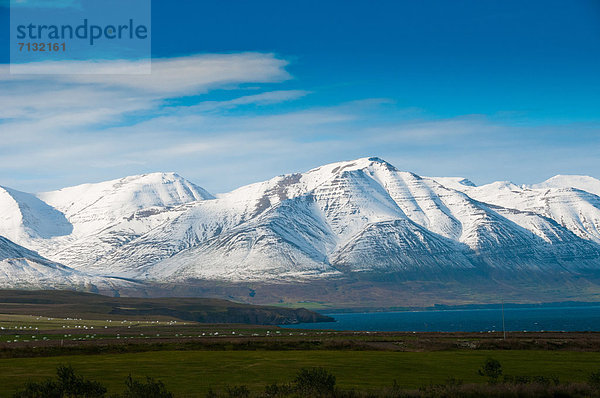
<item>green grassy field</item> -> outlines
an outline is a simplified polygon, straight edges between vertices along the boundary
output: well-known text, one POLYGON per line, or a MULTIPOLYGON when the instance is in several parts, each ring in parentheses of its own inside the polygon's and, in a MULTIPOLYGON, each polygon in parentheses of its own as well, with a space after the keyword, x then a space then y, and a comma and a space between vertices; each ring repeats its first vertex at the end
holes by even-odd
POLYGON ((163 380, 167 387, 179 397, 203 396, 209 387, 222 390, 225 386, 243 384, 254 390, 262 389, 265 384, 290 381, 301 367, 323 366, 337 376, 339 387, 346 388, 368 389, 391 385, 394 379, 403 387, 416 387, 443 382, 451 376, 469 382, 485 382, 484 378, 477 374, 477 370, 488 356, 494 357, 503 364, 505 374, 558 376, 561 381, 584 381, 589 373, 600 368, 600 352, 538 351, 517 351, 459 351, 425 352, 343 351, 170 351, 121 354, 62 356, 39 358, 17 358, 0 360, 0 384, 4 396, 9 396, 28 380, 39 380, 52 376, 57 364, 70 364, 84 376, 104 382, 112 393, 121 390, 126 376, 131 373, 135 377, 151 376, 163 380))
MULTIPOLYGON (((121 325, 141 327, 148 326, 171 325, 176 321, 155 320, 157 321, 136 320, 132 321, 122 320, 98 320, 82 319, 62 318, 28 315, 4 314, 0 314, 0 328, 11 330, 30 329, 48 330, 66 328, 72 328, 83 327, 87 328, 94 327, 113 327, 121 325)), ((187 324, 186 322, 178 321, 181 324, 187 324)))
MULTIPOLYGON (((262 392, 267 384, 290 382, 301 368, 324 367, 337 377, 337 386, 343 390, 382 391, 396 381, 404 390, 444 383, 449 379, 459 379, 466 383, 486 383, 487 379, 476 373, 487 357, 493 357, 501 362, 505 375, 558 377, 562 383, 586 381, 591 372, 600 371, 600 333, 578 332, 511 332, 505 340, 501 333, 461 333, 355 332, 289 329, 268 325, 196 322, 187 318, 189 314, 198 314, 196 303, 160 302, 183 310, 184 319, 165 316, 163 309, 153 315, 154 302, 129 300, 115 304, 114 299, 83 295, 81 305, 68 293, 60 292, 41 297, 39 292, 0 292, 0 304, 7 313, 0 315, 0 397, 9 397, 28 381, 40 381, 53 376, 58 365, 71 365, 77 373, 106 385, 111 393, 122 392, 127 375, 142 379, 149 376, 163 381, 176 397, 204 397, 210 388, 223 392, 227 386, 245 385, 255 392, 262 392), (124 315, 125 304, 148 309, 149 313, 124 315)), ((202 311, 217 317, 227 307, 232 319, 239 319, 238 304, 220 303, 205 302, 202 311)), ((255 320, 281 319, 277 311, 243 307, 242 320, 249 314, 263 314, 255 320)))

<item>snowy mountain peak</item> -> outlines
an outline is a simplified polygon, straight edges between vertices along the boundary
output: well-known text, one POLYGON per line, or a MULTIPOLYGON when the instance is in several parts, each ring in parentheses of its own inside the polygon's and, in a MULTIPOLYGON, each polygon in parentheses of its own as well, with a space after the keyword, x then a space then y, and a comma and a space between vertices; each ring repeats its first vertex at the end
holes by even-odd
POLYGON ((389 169, 396 170, 396 167, 394 166, 390 163, 378 157, 371 157, 367 158, 367 160, 371 165, 376 164, 377 164, 389 169))
POLYGON ((328 175, 340 173, 346 171, 352 171, 370 168, 376 166, 383 166, 392 169, 396 169, 391 164, 377 157, 365 157, 358 159, 331 163, 314 168, 304 173, 306 175, 321 175, 324 177, 329 177, 328 175))
POLYGON ((593 177, 581 175, 557 175, 541 183, 532 185, 533 188, 574 188, 585 191, 600 196, 600 180, 593 177))
POLYGON ((174 173, 153 173, 126 177, 120 179, 97 183, 80 185, 38 194, 39 198, 62 212, 70 218, 92 213, 106 217, 112 215, 116 217, 127 216, 137 210, 154 207, 176 206, 200 200, 215 199, 211 194, 174 173))
POLYGON ((461 191, 467 187, 477 187, 474 183, 468 179, 463 177, 426 177, 427 179, 435 181, 441 185, 449 188, 461 191))
MULTIPOLYGON (((326 184, 347 173, 361 171, 374 173, 378 170, 398 171, 395 167, 380 158, 374 157, 366 157, 354 160, 333 163, 314 168, 304 173, 297 173, 277 176, 269 180, 244 186, 226 194, 218 195, 222 199, 237 203, 243 207, 256 202, 260 202, 258 206, 259 210, 280 202, 287 199, 291 199, 311 192, 321 185, 326 184)), ((415 175, 416 178, 421 178, 415 175)))
MULTIPOLYGON (((190 182, 178 174, 174 172, 155 172, 151 173, 147 173, 138 175, 129 176, 119 179, 108 182, 115 182, 144 184, 168 184, 177 183, 189 185, 195 185, 190 182)), ((209 193, 209 198, 213 197, 209 193)))
POLYGON ((521 187, 518 186, 510 181, 496 181, 482 186, 480 187, 486 189, 505 190, 521 190, 521 187))
POLYGON ((48 239, 57 236, 62 236, 67 235, 72 232, 72 226, 68 221, 63 214, 31 194, 4 187, 0 187, 0 235, 12 240, 17 241, 26 240, 34 238, 48 239))

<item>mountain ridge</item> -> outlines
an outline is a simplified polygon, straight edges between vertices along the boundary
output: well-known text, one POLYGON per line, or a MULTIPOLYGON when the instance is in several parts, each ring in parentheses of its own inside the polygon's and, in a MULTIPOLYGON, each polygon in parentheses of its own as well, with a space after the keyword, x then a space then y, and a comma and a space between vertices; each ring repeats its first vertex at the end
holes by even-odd
MULTIPOLYGON (((493 275, 498 279, 528 278, 527 273, 570 279, 600 271, 600 196, 580 188, 595 187, 593 177, 573 176, 575 187, 567 187, 569 177, 548 180, 538 187, 501 182, 477 186, 464 177, 426 177, 400 170, 380 158, 372 157, 324 165, 305 172, 278 176, 265 181, 244 186, 227 193, 214 195, 173 173, 152 173, 93 184, 85 184, 47 193, 14 195, 31 201, 38 200, 63 216, 72 229, 46 235, 14 233, 27 228, 15 208, 23 209, 25 200, 0 201, 1 214, 8 214, 12 223, 0 224, 0 232, 7 230, 16 238, 15 243, 33 250, 54 263, 63 264, 87 275, 127 278, 150 284, 179 284, 195 280, 222 282, 298 282, 319 279, 325 280, 374 274, 401 274, 413 278, 438 276, 447 279, 462 274, 493 275)), ((53 219, 40 216, 36 220, 53 219)))

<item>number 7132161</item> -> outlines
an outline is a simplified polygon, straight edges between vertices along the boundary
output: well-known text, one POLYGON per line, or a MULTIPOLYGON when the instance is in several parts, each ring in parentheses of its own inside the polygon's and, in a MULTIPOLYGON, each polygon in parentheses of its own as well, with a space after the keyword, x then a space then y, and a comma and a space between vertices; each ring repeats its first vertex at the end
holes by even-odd
POLYGON ((31 43, 32 42, 21 42, 23 43, 18 43, 19 51, 38 52, 53 52, 66 51, 66 43, 53 43, 49 42, 47 43, 43 42, 39 43, 35 42, 31 43))

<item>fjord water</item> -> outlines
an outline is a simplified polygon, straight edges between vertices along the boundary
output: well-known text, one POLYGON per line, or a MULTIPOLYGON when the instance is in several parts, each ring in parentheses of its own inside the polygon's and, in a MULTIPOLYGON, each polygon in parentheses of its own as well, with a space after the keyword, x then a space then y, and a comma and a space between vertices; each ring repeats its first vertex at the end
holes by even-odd
MULTIPOLYGON (((337 321, 330 323, 287 325, 286 328, 324 329, 362 331, 404 331, 427 332, 453 332, 457 331, 472 332, 502 331, 502 311, 500 306, 496 308, 413 311, 390 312, 350 313, 326 313, 337 321)), ((600 305, 575 306, 516 308, 504 308, 505 327, 507 331, 600 331, 600 305)))

